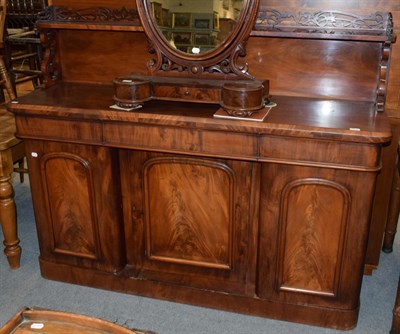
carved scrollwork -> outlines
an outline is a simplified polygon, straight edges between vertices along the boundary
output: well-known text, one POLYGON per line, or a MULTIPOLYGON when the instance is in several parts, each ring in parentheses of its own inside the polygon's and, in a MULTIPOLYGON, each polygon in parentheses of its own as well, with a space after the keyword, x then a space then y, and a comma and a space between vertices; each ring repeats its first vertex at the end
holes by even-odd
POLYGON ((148 67, 151 72, 161 71, 162 72, 186 72, 198 76, 206 73, 210 74, 233 75, 251 79, 255 78, 248 72, 248 65, 246 62, 240 63, 239 58, 247 56, 244 45, 240 43, 230 57, 210 66, 204 66, 197 62, 186 63, 185 61, 179 62, 180 61, 175 62, 163 54, 153 46, 150 41, 149 49, 149 53, 158 54, 159 62, 155 59, 150 59, 148 62, 148 67))
POLYGON ((254 30, 259 31, 267 30, 272 31, 300 32, 338 34, 365 34, 383 36, 387 36, 389 40, 393 40, 393 25, 390 13, 377 12, 368 16, 360 16, 343 12, 335 11, 323 11, 312 13, 307 12, 296 14, 288 12, 281 12, 271 9, 264 9, 259 11, 255 23, 254 30))
POLYGON ((246 51, 244 46, 241 42, 237 47, 234 53, 228 58, 213 66, 208 67, 207 70, 210 74, 211 73, 215 72, 223 74, 234 74, 239 76, 243 76, 249 78, 253 78, 248 72, 248 63, 239 64, 239 57, 246 57, 246 51))
POLYGON ((41 42, 43 45, 45 51, 44 52, 41 68, 44 78, 44 82, 47 86, 51 85, 61 78, 60 68, 59 63, 57 59, 57 45, 56 32, 53 30, 45 30, 41 32, 41 42))
POLYGON ((94 23, 100 24, 103 23, 109 24, 114 22, 123 23, 140 26, 140 22, 137 11, 138 10, 125 7, 114 9, 103 7, 97 7, 82 9, 73 9, 62 6, 50 6, 40 13, 38 18, 39 22, 54 22, 94 23))
POLYGON ((381 54, 382 54, 380 63, 379 68, 379 75, 377 88, 376 107, 376 111, 380 112, 384 112, 386 102, 387 88, 389 71, 389 67, 391 52, 391 43, 383 43, 381 54))

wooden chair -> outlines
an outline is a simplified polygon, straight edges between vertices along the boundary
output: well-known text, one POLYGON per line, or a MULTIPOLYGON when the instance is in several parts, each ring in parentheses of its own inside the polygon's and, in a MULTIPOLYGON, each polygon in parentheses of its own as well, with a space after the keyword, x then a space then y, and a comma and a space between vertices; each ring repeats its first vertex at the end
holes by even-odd
POLYGON ((7 13, 6 22, 7 32, 5 38, 5 48, 6 58, 12 79, 14 85, 28 81, 32 81, 34 88, 38 87, 42 82, 41 62, 42 58, 42 49, 39 36, 35 28, 35 24, 39 13, 47 6, 47 1, 43 0, 6 0, 7 4, 7 13))
POLYGON ((11 82, 10 78, 4 59, 3 50, 4 52, 4 45, 3 41, 5 28, 6 12, 6 0, 0 0, 0 74, 1 94, 0 99, 4 102, 5 99, 3 89, 7 90, 8 97, 12 100, 16 98, 16 95, 11 82))
MULTIPOLYGON (((9 100, 13 100, 17 97, 9 74, 5 63, 3 54, 4 48, 3 40, 5 28, 6 14, 7 8, 6 4, 6 0, 0 0, 0 49, 2 52, 0 56, 0 73, 1 95, 2 103, 6 100, 3 90, 4 89, 6 90, 9 100)), ((21 183, 24 182, 24 173, 28 172, 25 166, 25 152, 23 143, 22 142, 18 145, 15 145, 12 149, 12 153, 13 163, 19 166, 13 170, 19 173, 20 181, 21 183)))

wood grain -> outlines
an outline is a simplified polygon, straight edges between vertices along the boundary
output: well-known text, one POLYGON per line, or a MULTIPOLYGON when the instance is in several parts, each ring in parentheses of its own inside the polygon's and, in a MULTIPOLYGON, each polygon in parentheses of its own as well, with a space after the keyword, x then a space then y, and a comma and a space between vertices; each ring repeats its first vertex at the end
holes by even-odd
POLYGON ((147 210, 146 209, 147 255, 150 260, 163 261, 232 270, 232 255, 234 223, 233 210, 233 200, 234 174, 228 167, 221 164, 204 161, 202 165, 196 160, 173 158, 149 160, 144 167, 144 176, 145 180, 144 191, 147 210), (215 221, 219 222, 216 227, 215 221))
POLYGON ((83 159, 79 156, 63 153, 51 153, 42 156, 41 161, 45 195, 46 199, 55 199, 48 203, 48 210, 51 215, 52 229, 54 247, 53 251, 56 253, 68 254, 77 257, 82 257, 96 260, 100 260, 99 247, 96 243, 99 239, 97 228, 98 220, 96 213, 92 209, 95 205, 93 195, 92 173, 88 161, 83 159))
MULTIPOLYGON (((252 218, 246 213, 254 211, 254 203, 249 201, 256 191, 250 187, 258 175, 252 173, 252 165, 246 162, 223 160, 214 161, 200 157, 172 156, 168 154, 123 151, 121 164, 132 166, 129 170, 123 170, 122 177, 124 186, 122 190, 137 189, 133 193, 129 191, 124 202, 124 210, 126 221, 126 225, 128 264, 129 269, 126 275, 168 282, 183 283, 202 288, 208 288, 240 293, 247 293, 246 277, 255 267, 254 253, 249 252, 250 238, 256 232, 252 218)), ((248 294, 254 294, 254 288, 248 294)))
POLYGON ((366 201, 371 201, 376 178, 373 174, 295 166, 283 166, 279 164, 263 164, 261 174, 262 189, 260 199, 260 237, 259 262, 258 293, 260 297, 284 302, 303 303, 339 307, 348 310, 358 308, 359 300, 353 295, 354 291, 359 291, 364 265, 363 261, 357 264, 351 254, 359 252, 364 254, 367 246, 369 219, 368 215, 360 219, 361 211, 372 209, 366 207, 366 201), (355 280, 355 273, 361 274, 359 280, 355 280), (279 221, 281 224, 270 224, 271 221, 279 221), (273 273, 275 267, 280 269, 273 273), (277 244, 276 248, 270 246, 277 244))
POLYGON ((43 259, 69 264, 79 265, 111 272, 121 270, 125 264, 124 243, 122 231, 122 221, 119 206, 119 185, 113 182, 111 176, 115 169, 112 160, 113 153, 106 149, 74 144, 67 144, 30 141, 26 145, 29 170, 42 176, 30 180, 32 188, 39 194, 41 199, 35 203, 41 209, 35 212, 41 241, 47 240, 41 254, 43 259), (103 198, 113 194, 109 199, 103 198))
MULTIPOLYGON (((377 11, 390 12, 393 14, 394 26, 394 31, 398 36, 400 33, 400 8, 396 0, 373 0, 363 1, 357 0, 341 1, 324 0, 320 1, 312 0, 293 0, 275 1, 260 0, 260 8, 273 8, 282 12, 317 12, 328 8, 333 11, 345 11, 361 15, 367 15, 377 11)), ((396 42, 393 46, 393 53, 388 86, 387 108, 392 111, 400 114, 400 78, 395 74, 400 72, 400 44, 396 42)), ((117 8, 124 6, 131 8, 137 7, 135 1, 121 0, 117 1, 107 0, 93 0, 85 1, 84 5, 78 3, 72 0, 51 0, 50 4, 75 8, 84 8, 102 6, 113 8, 117 8)), ((275 79, 274 73, 265 70, 271 66, 275 66, 275 61, 281 62, 288 58, 285 53, 283 57, 275 56, 272 61, 268 61, 264 56, 256 58, 255 56, 248 56, 248 58, 254 57, 264 65, 260 67, 255 60, 251 62, 249 68, 251 73, 256 73, 259 79, 275 79)), ((129 43, 116 43, 119 47, 113 50, 119 55, 117 59, 121 59, 123 64, 129 64, 132 59, 125 59, 126 53, 119 51, 130 45, 133 47, 135 42, 129 43)), ((322 60, 317 58, 317 53, 308 52, 308 49, 301 46, 299 50, 286 48, 284 50, 294 53, 298 58, 302 54, 314 56, 318 64, 322 60)), ((108 38, 98 38, 94 35, 87 37, 83 36, 83 40, 104 40, 104 45, 106 49, 111 45, 108 38)), ((248 55, 252 54, 256 55, 251 44, 247 48, 248 55)), ((335 63, 340 64, 341 61, 334 58, 330 58, 331 65, 335 63)), ((311 84, 308 88, 321 90, 322 87, 311 84)), ((349 80, 341 80, 344 87, 349 84, 349 80)), ((75 57, 74 60, 84 61, 85 57, 75 57)), ((142 52, 146 50, 145 48, 135 48, 136 51, 142 52)), ((269 53, 274 53, 274 49, 264 48, 269 53)), ((335 85, 332 89, 340 90, 341 85, 335 85)), ((146 62, 143 58, 141 68, 145 68, 146 62)), ((135 57, 135 62, 140 62, 140 57, 135 57)), ((121 65, 117 62, 110 66, 119 66, 121 65)), ((353 52, 354 48, 348 48, 348 52, 353 52)), ((130 70, 135 72, 135 67, 131 66, 130 70)), ((106 73, 111 70, 112 67, 107 67, 106 73)), ((283 41, 290 45, 293 41, 283 41)), ((98 71, 91 74, 101 75, 98 71)), ((68 66, 69 71, 75 66, 68 66)), ((312 70, 318 71, 317 65, 312 70)), ((121 74, 114 73, 114 77, 121 74)), ((316 77, 317 82, 322 79, 316 77)), ((286 86, 290 92, 290 85, 286 86)), ((81 70, 85 70, 85 68, 80 66, 81 70)), ((249 40, 253 43, 253 37, 249 40)), ((80 43, 74 45, 82 45, 82 41, 80 43)), ((86 64, 90 67, 90 61, 86 64)), ((284 84, 279 80, 278 84, 284 84)), ((271 89, 274 89, 274 85, 271 85, 271 89)), ((148 58, 144 53, 144 58, 148 58)), ((350 74, 353 70, 354 69, 350 69, 350 74)), ((285 70, 285 67, 279 68, 285 70)), ((125 71, 122 75, 128 73, 125 71)), ((358 72, 363 75, 362 71, 358 72)), ((128 34, 125 38, 129 38, 128 34)), ((332 75, 336 75, 333 71, 332 75)), ((81 38, 77 36, 74 38, 81 38)), ((300 71, 302 66, 299 67, 300 71)))
MULTIPOLYGON (((60 74, 52 84, 9 106, 16 116, 18 135, 26 141, 31 174, 31 182, 41 251, 40 260, 41 272, 46 278, 245 313, 349 330, 356 325, 370 219, 377 175, 380 169, 382 146, 390 142, 392 134, 386 113, 376 113, 375 98, 380 71, 381 41, 334 40, 250 37, 246 55, 250 72, 272 82, 274 107, 263 122, 214 119, 218 105, 164 101, 148 101, 136 112, 115 111, 108 108, 113 102, 112 78, 135 71, 146 71, 149 58, 147 40, 141 31, 83 30, 84 26, 49 26, 56 41, 60 74), (53 154, 65 161, 48 166, 59 171, 48 177, 42 168, 42 157, 53 154), (51 228, 56 225, 62 247, 75 250, 75 254, 63 254, 53 250, 51 228), (77 192, 77 197, 60 191, 62 176, 69 179, 65 182, 68 192, 77 192), (74 219, 69 220, 68 210, 63 207, 65 198, 74 212, 74 219), (96 254, 92 260, 80 254, 96 254), (86 202, 78 208, 79 200, 86 202), (62 229, 72 225, 74 229, 62 229)), ((321 6, 315 1, 285 1, 279 3, 280 8, 311 9, 321 6)), ((105 1, 89 1, 90 5, 105 5, 105 1)), ((73 4, 69 1, 56 0, 57 4, 73 4)))
POLYGON ((335 296, 338 290, 339 275, 342 262, 343 239, 345 231, 345 224, 348 214, 350 198, 349 192, 341 185, 321 179, 300 179, 286 185, 282 195, 281 219, 280 224, 280 261, 278 282, 280 291, 295 291, 303 293, 319 294, 329 296, 335 296))

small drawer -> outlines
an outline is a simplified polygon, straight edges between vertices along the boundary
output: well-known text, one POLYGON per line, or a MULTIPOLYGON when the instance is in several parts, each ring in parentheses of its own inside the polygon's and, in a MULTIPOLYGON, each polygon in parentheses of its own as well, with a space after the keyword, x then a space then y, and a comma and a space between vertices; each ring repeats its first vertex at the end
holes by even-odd
POLYGON ((163 83, 154 83, 153 90, 153 95, 159 99, 174 100, 179 100, 197 102, 220 103, 221 91, 219 88, 206 87, 196 86, 187 86, 171 85, 163 83))

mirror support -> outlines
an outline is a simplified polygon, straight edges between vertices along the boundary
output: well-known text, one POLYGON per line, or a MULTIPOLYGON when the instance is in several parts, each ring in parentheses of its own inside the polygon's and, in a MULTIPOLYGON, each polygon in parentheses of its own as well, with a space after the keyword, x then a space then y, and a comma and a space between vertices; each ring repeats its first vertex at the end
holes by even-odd
POLYGON ((131 75, 114 79, 114 99, 118 107, 131 109, 137 104, 156 99, 162 100, 220 104, 229 115, 244 117, 249 116, 262 109, 268 101, 269 86, 267 81, 259 81, 249 74, 247 64, 239 59, 246 56, 245 44, 252 30, 258 12, 259 0, 244 0, 240 16, 232 32, 223 43, 211 51, 203 54, 187 54, 173 48, 162 35, 153 17, 150 1, 146 0, 136 0, 139 16, 143 27, 149 41, 149 52, 156 56, 148 61, 149 76, 131 75))

